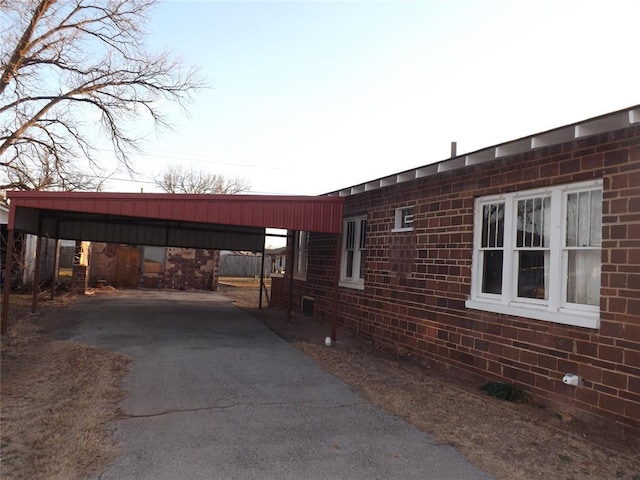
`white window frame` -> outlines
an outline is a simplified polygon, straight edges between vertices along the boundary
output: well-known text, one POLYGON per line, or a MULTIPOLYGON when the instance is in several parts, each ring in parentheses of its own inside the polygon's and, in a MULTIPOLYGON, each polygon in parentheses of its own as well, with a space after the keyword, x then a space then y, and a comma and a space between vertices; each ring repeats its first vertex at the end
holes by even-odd
POLYGON ((301 280, 306 280, 308 264, 308 246, 309 232, 301 231, 296 231, 294 236, 295 248, 295 255, 293 259, 293 272, 294 278, 301 280))
POLYGON ((364 264, 366 253, 366 225, 367 217, 365 216, 346 218, 343 221, 343 226, 340 277, 339 285, 344 287, 364 290, 364 264), (349 250, 353 250, 353 254, 352 275, 347 277, 348 271, 349 250), (349 225, 352 221, 354 226, 352 248, 348 248, 349 238, 349 225), (362 272, 362 277, 359 273, 362 272))
POLYGON ((567 194, 575 192, 602 189, 602 180, 592 181, 476 198, 474 213, 474 245, 472 263, 471 294, 465 305, 469 308, 582 327, 597 329, 600 324, 600 306, 567 303, 566 299, 567 269, 566 225, 567 194), (516 225, 517 219, 517 201, 528 197, 551 196, 550 217, 550 232, 548 296, 547 300, 517 297, 516 225), (503 258, 502 269, 502 292, 498 294, 485 293, 481 292, 483 269, 482 265, 481 242, 484 205, 504 201, 505 214, 503 258))
POLYGON ((413 223, 415 215, 415 207, 412 205, 409 205, 401 207, 395 209, 394 223, 394 227, 391 232, 403 232, 410 231, 414 230, 413 223), (411 208, 414 213, 407 215, 403 212, 411 208), (405 219, 410 216, 410 223, 405 219), (405 224, 409 223, 409 227, 405 224))

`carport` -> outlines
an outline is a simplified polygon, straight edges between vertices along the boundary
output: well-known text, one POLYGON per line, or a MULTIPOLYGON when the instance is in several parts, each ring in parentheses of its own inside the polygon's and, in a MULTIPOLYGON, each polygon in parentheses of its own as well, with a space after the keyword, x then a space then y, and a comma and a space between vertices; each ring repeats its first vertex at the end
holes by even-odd
MULTIPOLYGON (((41 238, 102 242, 136 245, 197 248, 214 250, 229 249, 263 252, 267 228, 284 229, 291 235, 298 231, 316 232, 337 234, 335 265, 339 265, 343 201, 342 197, 230 195, 153 194, 74 192, 14 192, 7 193, 10 204, 5 269, 5 279, 11 279, 15 230, 38 236, 38 253, 41 238)), ((5 334, 8 327, 10 281, 5 281, 3 294, 1 332, 5 334)), ((339 269, 336 268, 333 317, 331 336, 335 339, 339 269)), ((287 267, 289 282, 289 307, 290 311, 293 283, 293 272, 287 267)), ((295 242, 289 242, 290 248, 295 249, 295 242)), ((289 252, 290 259, 296 252, 289 252)))

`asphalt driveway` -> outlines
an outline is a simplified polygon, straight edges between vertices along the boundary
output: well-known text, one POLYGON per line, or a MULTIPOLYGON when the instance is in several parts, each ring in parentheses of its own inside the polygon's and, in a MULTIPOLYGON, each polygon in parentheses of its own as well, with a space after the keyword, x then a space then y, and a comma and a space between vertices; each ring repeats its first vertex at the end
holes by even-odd
POLYGON ((71 339, 130 355, 134 359, 125 383, 130 395, 121 405, 123 417, 112 425, 121 448, 121 455, 99 478, 103 480, 150 479, 257 479, 261 480, 312 479, 488 479, 492 477, 470 464, 452 447, 438 444, 428 435, 371 405, 347 385, 323 370, 308 357, 274 334, 260 322, 232 305, 224 296, 212 293, 136 291, 114 297, 82 300, 70 307, 72 316, 83 319, 75 328, 71 339))

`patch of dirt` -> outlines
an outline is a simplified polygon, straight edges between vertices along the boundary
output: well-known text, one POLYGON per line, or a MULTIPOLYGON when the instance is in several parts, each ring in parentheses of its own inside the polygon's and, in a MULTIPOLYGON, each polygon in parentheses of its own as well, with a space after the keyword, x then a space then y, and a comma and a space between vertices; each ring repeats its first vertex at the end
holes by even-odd
MULTIPOLYGON (((219 286, 218 291, 222 294, 231 298, 234 304, 241 308, 257 308, 260 294, 260 279, 239 277, 223 277, 219 279, 219 286)), ((271 286, 270 279, 264 278, 265 284, 268 294, 262 293, 262 303, 265 308, 268 306, 271 286)))
POLYGON ((57 328, 69 326, 71 321, 60 313, 75 297, 67 295, 54 301, 42 301, 39 313, 32 315, 30 311, 30 297, 15 295, 12 299, 9 334, 2 338, 2 375, 1 379, 2 401, 0 411, 2 427, 0 442, 2 462, 2 478, 16 480, 58 479, 71 480, 84 478, 88 475, 100 472, 116 455, 115 445, 109 434, 109 422, 116 416, 118 405, 126 394, 120 383, 127 371, 128 357, 73 342, 54 340, 51 332, 57 328))
POLYGON ((325 339, 330 333, 330 324, 314 321, 309 317, 294 312, 289 322, 285 311, 276 309, 257 309, 257 289, 236 287, 221 288, 222 293, 232 298, 234 302, 313 358, 328 371, 360 391, 367 400, 432 435, 440 442, 454 446, 466 455, 471 461, 500 480, 594 480, 607 479, 640 480, 640 434, 619 429, 606 422, 583 422, 531 404, 515 404, 490 397, 480 391, 479 385, 464 381, 434 368, 427 362, 408 358, 400 352, 392 352, 378 347, 341 329, 338 333, 338 342, 329 347, 325 346, 325 339))

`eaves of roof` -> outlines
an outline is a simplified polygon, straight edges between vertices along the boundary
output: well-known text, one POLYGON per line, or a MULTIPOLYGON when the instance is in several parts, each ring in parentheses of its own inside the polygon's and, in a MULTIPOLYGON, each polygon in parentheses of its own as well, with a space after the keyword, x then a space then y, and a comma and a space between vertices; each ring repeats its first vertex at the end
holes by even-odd
POLYGON ((345 197, 433 175, 495 160, 500 158, 571 141, 593 135, 625 128, 631 125, 640 124, 640 104, 628 108, 528 136, 436 162, 348 187, 325 194, 332 197, 336 196, 345 197))

